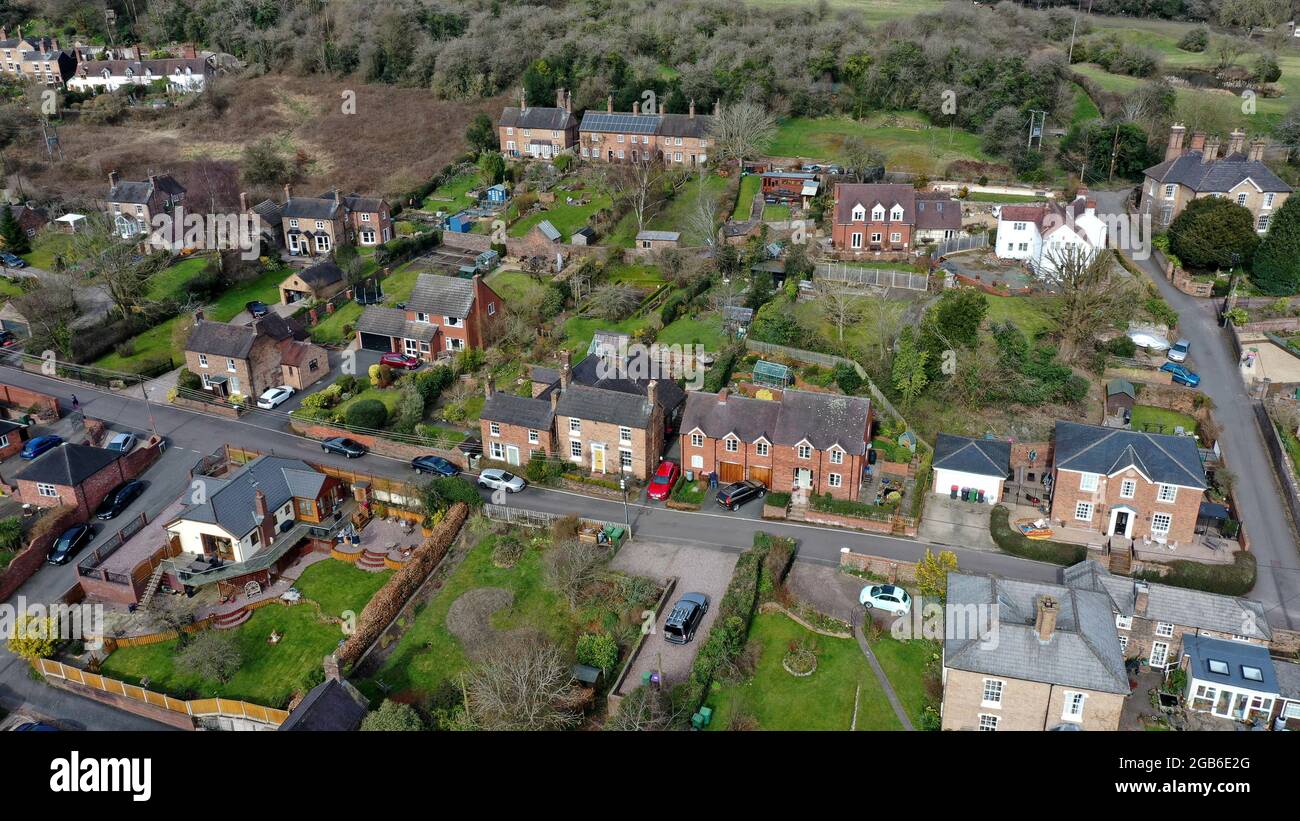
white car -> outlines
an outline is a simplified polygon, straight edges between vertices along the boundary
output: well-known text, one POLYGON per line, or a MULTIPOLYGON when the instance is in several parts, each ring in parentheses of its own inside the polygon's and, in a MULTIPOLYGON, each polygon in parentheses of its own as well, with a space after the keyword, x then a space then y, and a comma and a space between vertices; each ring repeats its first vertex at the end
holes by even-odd
POLYGON ((1130 330, 1128 333, 1129 338, 1139 347, 1155 351, 1164 351, 1170 348, 1170 344, 1168 340, 1151 331, 1130 330))
POLYGON ((521 491, 526 487, 527 483, 524 479, 509 472, 494 467, 483 471, 479 474, 478 486, 487 489, 503 489, 510 493, 515 493, 521 491))
POLYGON ((258 407, 264 409, 274 409, 293 395, 295 391, 292 387, 285 385, 279 386, 267 389, 259 398, 257 402, 258 407))
POLYGON ((1179 363, 1184 362, 1187 358, 1190 346, 1190 341, 1186 339, 1179 339, 1170 349, 1167 354, 1167 358, 1171 361, 1179 363))
POLYGON ((912 600, 909 594, 900 586, 886 584, 884 585, 870 585, 863 588, 859 598, 860 602, 867 610, 878 609, 899 615, 906 615, 910 612, 912 600))

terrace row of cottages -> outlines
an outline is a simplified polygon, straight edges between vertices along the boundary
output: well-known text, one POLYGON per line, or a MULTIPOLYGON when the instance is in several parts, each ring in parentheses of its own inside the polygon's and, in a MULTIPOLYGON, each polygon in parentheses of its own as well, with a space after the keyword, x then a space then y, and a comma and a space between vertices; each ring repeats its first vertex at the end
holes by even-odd
POLYGON ((614 112, 612 95, 608 98, 606 112, 586 111, 579 122, 573 111, 571 94, 563 89, 558 91, 555 107, 528 106, 526 97, 521 94, 520 107, 505 107, 498 122, 498 137, 502 152, 509 157, 529 157, 548 159, 570 150, 586 159, 610 162, 642 162, 655 161, 692 167, 706 165, 712 140, 709 133, 714 116, 696 113, 695 102, 690 101, 687 114, 641 112, 639 103, 634 103, 632 112, 614 112))
POLYGON ((831 232, 832 243, 836 251, 858 255, 882 252, 912 252, 921 242, 951 239, 961 232, 961 204, 946 193, 935 191, 918 191, 912 185, 879 183, 841 183, 835 185, 831 232))
POLYGON ((169 92, 179 93, 202 92, 216 73, 214 57, 199 55, 192 44, 182 45, 179 57, 140 59, 142 48, 136 47, 118 50, 106 49, 101 52, 103 59, 95 59, 91 49, 79 46, 61 47, 57 37, 24 35, 20 26, 12 38, 4 27, 0 27, 0 75, 47 85, 66 85, 68 89, 80 92, 116 91, 126 86, 164 84, 169 92))

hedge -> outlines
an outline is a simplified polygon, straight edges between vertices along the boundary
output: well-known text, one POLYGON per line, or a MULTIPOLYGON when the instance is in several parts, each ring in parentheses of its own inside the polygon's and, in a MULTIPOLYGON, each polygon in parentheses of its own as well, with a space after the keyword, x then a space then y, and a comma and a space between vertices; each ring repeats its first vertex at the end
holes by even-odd
POLYGON ((992 511, 990 518, 990 532, 994 541, 1002 551, 1021 557, 1068 566, 1078 563, 1086 558, 1086 547, 1079 545, 1072 545, 1046 540, 1032 540, 1027 538, 1009 523, 1009 509, 998 504, 992 511))
POLYGON ((1256 557, 1245 550, 1234 551, 1234 563, 1230 565, 1213 565, 1187 560, 1175 560, 1163 564, 1170 569, 1165 575, 1150 571, 1135 573, 1133 577, 1151 582, 1231 596, 1244 596, 1252 590, 1256 582, 1256 557))
POLYGON ((828 492, 820 495, 810 494, 809 503, 813 510, 847 516, 879 520, 891 518, 896 512, 897 505, 892 506, 871 504, 849 499, 840 499, 833 497, 828 492))
POLYGON ((791 493, 785 492, 767 492, 765 500, 765 505, 774 507, 787 508, 791 500, 791 493))

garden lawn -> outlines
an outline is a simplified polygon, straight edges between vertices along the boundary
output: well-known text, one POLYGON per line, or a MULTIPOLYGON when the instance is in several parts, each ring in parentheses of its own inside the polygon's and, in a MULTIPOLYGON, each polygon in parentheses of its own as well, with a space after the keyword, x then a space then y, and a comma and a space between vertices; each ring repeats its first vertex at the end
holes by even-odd
POLYGON ((609 195, 599 191, 590 184, 577 191, 564 185, 559 185, 552 189, 556 200, 543 210, 531 213, 514 222, 507 233, 512 237, 521 237, 543 220, 548 220, 561 234, 564 241, 569 241, 573 232, 587 225, 591 216, 600 210, 611 206, 611 199, 609 195), (565 202, 565 198, 570 196, 578 199, 587 198, 586 204, 570 204, 565 202))
POLYGON ((339 626, 318 621, 315 609, 309 606, 272 604, 257 609, 250 620, 234 630, 242 655, 240 670, 225 684, 202 678, 192 671, 176 664, 177 640, 116 650, 104 661, 102 674, 137 685, 144 676, 150 679, 148 688, 180 697, 218 697, 242 700, 278 708, 285 706, 296 690, 302 689, 307 676, 320 668, 322 658, 333 650, 343 637, 339 626), (273 631, 280 631, 285 638, 273 645, 266 641, 273 631))
POLYGON ((115 351, 104 355, 93 363, 95 367, 127 373, 143 373, 167 360, 178 366, 183 363, 183 354, 173 352, 172 336, 179 318, 171 318, 130 339, 133 346, 131 355, 123 356, 115 351))
POLYGON ((467 194, 480 184, 481 177, 479 171, 475 169, 463 173, 456 176, 430 194, 421 205, 423 210, 433 212, 440 210, 453 214, 475 203, 467 194))
POLYGON ((51 228, 48 228, 30 240, 32 251, 21 256, 30 266, 47 270, 54 270, 55 256, 66 254, 72 243, 72 236, 59 232, 51 228))
POLYGON ((1052 312, 1060 298, 1041 296, 1004 296, 986 295, 988 306, 986 320, 990 325, 1009 320, 1015 324, 1031 339, 1055 326, 1052 312))
POLYGON ((1076 83, 1074 89, 1075 102, 1071 119, 1071 125, 1079 125, 1094 120, 1101 119, 1101 112, 1083 87, 1076 83))
POLYGON ((339 617, 347 610, 359 615, 365 605, 386 582, 394 571, 388 570, 373 573, 357 568, 354 564, 344 561, 330 559, 316 562, 305 569, 294 585, 301 592, 303 597, 319 604, 326 615, 339 617))
POLYGON ((761 188, 762 177, 757 174, 747 174, 742 178, 736 203, 732 213, 732 220, 737 221, 745 221, 749 219, 753 198, 761 188))
POLYGON ((146 296, 149 301, 159 301, 179 297, 184 293, 189 282, 202 272, 211 259, 209 255, 193 255, 174 264, 152 276, 149 281, 149 289, 146 296))
POLYGON ((6 277, 0 277, 0 304, 9 299, 21 296, 24 292, 17 282, 6 277))
POLYGON ((791 209, 789 205, 783 204, 773 204, 764 206, 763 215, 764 222, 777 222, 788 221, 791 217, 791 209))
POLYGON ((1179 425, 1186 431, 1192 433, 1196 431, 1197 425, 1195 418, 1186 414, 1167 409, 1139 404, 1134 406, 1131 416, 1131 428, 1135 431, 1172 434, 1179 425))
POLYGON ((535 279, 527 273, 521 271, 500 269, 488 277, 486 282, 496 293, 500 295, 507 305, 514 306, 539 298, 545 291, 546 286, 535 279))
POLYGON ((925 686, 925 671, 934 656, 942 652, 939 643, 922 640, 900 641, 886 634, 871 644, 872 650, 888 678, 914 727, 921 722, 928 699, 925 686))
POLYGON ((574 353, 574 366, 586 355, 591 341, 596 331, 601 330, 634 334, 644 326, 648 320, 645 316, 631 318, 617 322, 611 322, 600 318, 575 316, 567 320, 564 325, 564 339, 561 347, 574 353))
POLYGON ((925 116, 917 112, 903 112, 889 115, 875 115, 864 122, 845 117, 807 118, 803 117, 789 118, 780 123, 776 137, 767 152, 773 156, 804 157, 826 161, 844 161, 844 143, 851 136, 861 136, 875 149, 884 153, 887 168, 936 176, 952 161, 961 159, 984 161, 989 159, 980 148, 980 136, 961 130, 930 126, 925 116))
POLYGON ((404 302, 408 300, 420 273, 428 273, 427 269, 415 267, 415 260, 411 260, 397 267, 387 278, 382 281, 382 288, 385 304, 390 307, 395 307, 397 302, 404 302))
POLYGON ((706 314, 698 318, 682 317, 662 329, 656 337, 656 342, 661 345, 703 345, 706 351, 717 351, 721 349, 725 341, 721 317, 716 314, 706 314))
POLYGON ((363 306, 354 301, 348 301, 309 330, 314 343, 343 345, 351 341, 353 334, 344 335, 344 326, 349 325, 354 329, 363 311, 363 306))
POLYGON ((262 301, 269 305, 280 302, 279 285, 290 273, 289 269, 279 268, 272 268, 253 279, 241 283, 227 290, 204 311, 208 319, 220 322, 228 322, 245 310, 246 303, 252 301, 262 301))
POLYGON ((707 698, 706 704, 714 708, 710 729, 726 729, 732 717, 742 711, 752 715, 763 730, 848 730, 852 725, 857 694, 857 730, 899 730, 901 726, 865 657, 854 639, 839 639, 813 634, 783 614, 757 614, 751 627, 750 641, 757 642, 761 652, 753 679, 741 684, 724 684, 707 698), (791 642, 813 641, 817 649, 817 670, 810 676, 801 679, 786 672, 781 664, 791 642))

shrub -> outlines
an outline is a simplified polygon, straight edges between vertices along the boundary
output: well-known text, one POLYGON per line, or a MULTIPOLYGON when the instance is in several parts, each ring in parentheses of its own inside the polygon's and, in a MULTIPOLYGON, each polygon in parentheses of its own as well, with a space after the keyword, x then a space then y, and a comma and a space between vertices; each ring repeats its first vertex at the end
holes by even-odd
POLYGON ((558 543, 577 539, 580 526, 580 520, 575 516, 566 516, 553 522, 551 528, 552 538, 554 542, 558 543))
POLYGON ((990 518, 990 532, 994 541, 1003 551, 1025 558, 1039 560, 1067 566, 1083 561, 1086 557, 1086 550, 1083 546, 1071 545, 1045 540, 1032 540, 1027 538, 1009 523, 1009 509, 998 504, 992 511, 990 518))
POLYGON ((1205 27, 1201 26, 1189 30, 1185 33, 1178 43, 1178 48, 1188 52, 1199 53, 1204 52, 1208 46, 1209 42, 1209 30, 1205 27))
POLYGON ((791 494, 786 492, 769 492, 766 496, 764 505, 785 508, 789 506, 791 498, 791 494))
POLYGON ((177 382, 178 387, 185 390, 202 390, 202 381, 199 376, 186 368, 181 368, 178 373, 177 382))
POLYGON ((21 519, 17 516, 11 516, 0 520, 0 549, 15 550, 22 546, 23 536, 23 527, 21 519))
POLYGON ((492 554, 493 563, 498 567, 505 568, 513 567, 523 555, 524 545, 518 538, 510 534, 499 536, 495 541, 492 554))
POLYGON ((1234 552, 1234 563, 1230 565, 1212 565, 1186 560, 1177 560, 1165 563, 1170 571, 1163 575, 1153 572, 1134 573, 1134 577, 1163 584, 1231 596, 1244 596, 1255 586, 1257 572, 1255 555, 1244 550, 1234 552))
POLYGON ((346 414, 346 423, 353 427, 377 430, 382 429, 387 421, 388 413, 387 407, 380 401, 376 399, 362 399, 347 407, 346 414))
POLYGON ((362 722, 360 729, 364 731, 380 731, 384 732, 399 731, 421 731, 425 729, 424 724, 416 710, 408 704, 400 703, 385 699, 378 709, 369 713, 362 722))
POLYGON ((841 362, 836 365, 832 372, 835 383, 845 394, 854 395, 861 389, 864 383, 862 379, 851 365, 841 362))
POLYGON ((533 454, 525 468, 525 475, 528 480, 536 484, 547 485, 555 485, 565 472, 565 464, 547 458, 544 453, 538 452, 533 454))
POLYGON ((587 665, 599 669, 606 674, 610 672, 617 663, 619 655, 618 645, 610 633, 585 633, 577 639, 576 656, 578 663, 587 665))

